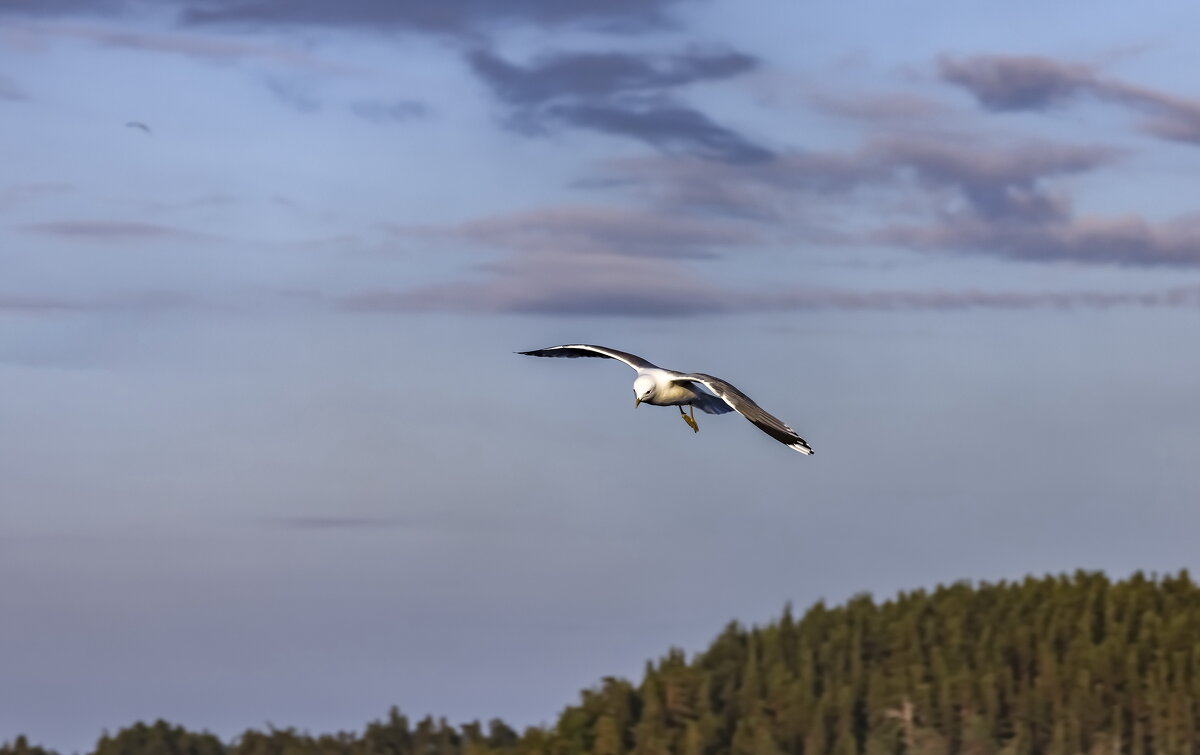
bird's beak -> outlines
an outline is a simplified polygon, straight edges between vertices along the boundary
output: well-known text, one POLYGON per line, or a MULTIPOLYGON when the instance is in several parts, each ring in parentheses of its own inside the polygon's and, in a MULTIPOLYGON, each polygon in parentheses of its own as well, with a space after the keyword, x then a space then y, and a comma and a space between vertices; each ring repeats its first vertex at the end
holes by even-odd
POLYGON ((637 408, 640 404, 642 399, 635 397, 635 408, 637 408))

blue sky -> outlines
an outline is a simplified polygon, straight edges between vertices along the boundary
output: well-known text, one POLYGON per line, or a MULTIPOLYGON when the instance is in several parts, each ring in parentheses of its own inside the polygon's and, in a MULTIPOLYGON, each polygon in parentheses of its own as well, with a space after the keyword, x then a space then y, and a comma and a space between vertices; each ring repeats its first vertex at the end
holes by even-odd
POLYGON ((765 622, 783 607, 968 579, 998 579, 1084 567, 1123 573, 1196 567, 1197 310, 1200 306, 1200 115, 1193 7, 1047 4, 807 4, 721 0, 342 2, 9 0, 0 7, 0 567, 6 619, 0 626, 0 740, 20 734, 65 751, 90 749, 101 729, 161 717, 228 736, 269 723, 318 731, 357 727, 396 703, 410 714, 542 723, 605 674, 632 675, 673 644, 697 651, 730 619, 765 622), (801 458, 735 416, 702 417, 696 436, 668 410, 632 407, 629 370, 613 362, 529 360, 511 352, 568 342, 601 343, 732 381, 802 433, 818 454, 801 458))

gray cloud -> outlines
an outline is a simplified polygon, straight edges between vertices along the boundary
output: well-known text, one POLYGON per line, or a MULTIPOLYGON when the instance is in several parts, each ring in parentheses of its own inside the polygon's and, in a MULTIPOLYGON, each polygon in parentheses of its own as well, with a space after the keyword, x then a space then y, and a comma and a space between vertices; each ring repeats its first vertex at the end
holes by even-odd
POLYGON ((1113 162, 1121 153, 1100 146, 1077 146, 1037 141, 991 145, 977 138, 948 134, 879 139, 847 152, 807 152, 783 154, 766 163, 733 165, 694 160, 647 159, 616 161, 607 165, 606 174, 614 179, 635 182, 661 208, 675 212, 704 213, 782 223, 804 215, 814 199, 836 199, 839 204, 854 191, 885 192, 892 211, 936 213, 951 211, 995 219, 1046 220, 1069 212, 1066 199, 1046 186, 1053 178, 1090 171, 1113 162))
POLYGON ((0 13, 36 16, 60 16, 135 13, 151 8, 175 7, 181 23, 188 25, 270 26, 286 27, 303 26, 352 28, 387 31, 406 30, 451 34, 473 34, 496 26, 522 24, 555 27, 573 25, 629 33, 671 25, 673 8, 684 0, 472 0, 345 0, 336 3, 323 0, 290 0, 282 3, 269 0, 168 0, 156 4, 147 0, 6 0, 0 4, 0 13))
POLYGON ((308 80, 292 78, 269 77, 266 82, 268 90, 281 102, 300 113, 309 114, 322 110, 322 102, 313 92, 312 82, 308 80))
POLYGON ((697 51, 675 56, 649 56, 617 52, 595 53, 561 53, 545 56, 524 67, 513 64, 485 50, 477 50, 468 57, 469 64, 500 98, 513 105, 538 105, 562 98, 604 98, 620 94, 639 92, 647 93, 700 81, 716 80, 748 72, 758 65, 753 57, 732 51, 714 52, 697 51))
POLYGON ((8 76, 0 73, 0 101, 19 102, 29 101, 31 98, 27 91, 22 88, 15 80, 8 76))
POLYGON ((761 241, 755 229, 747 225, 693 216, 675 216, 618 207, 580 206, 564 206, 548 208, 477 220, 435 232, 479 243, 521 251, 551 254, 562 253, 609 254, 616 256, 659 258, 701 258, 714 256, 723 248, 755 243, 761 241))
POLYGON ((942 80, 967 88, 986 108, 998 111, 1041 109, 1065 105, 1081 93, 1096 85, 1095 74, 1090 67, 1074 64, 1066 64, 1042 57, 1026 56, 979 56, 965 59, 943 58, 938 62, 942 80))
POLYGON ((993 149, 982 148, 977 142, 909 138, 882 141, 868 147, 863 157, 869 161, 873 158, 890 171, 912 171, 920 183, 935 188, 951 188, 958 191, 976 215, 997 219, 1041 220, 1060 216, 1067 211, 1062 198, 1048 193, 1040 185, 1041 181, 1058 176, 1089 171, 1112 160, 1115 151, 1100 147, 1082 147, 1042 142, 1030 142, 993 149))
POLYGON ((287 515, 264 518, 263 523, 276 528, 291 530, 321 531, 326 530, 373 530, 428 526, 429 522, 418 517, 390 517, 368 516, 324 515, 287 515))
POLYGON ((650 103, 613 102, 601 104, 554 105, 544 111, 549 118, 580 128, 586 128, 614 135, 625 136, 646 142, 664 152, 698 156, 708 159, 737 163, 761 162, 771 160, 773 152, 712 121, 709 117, 692 108, 668 103, 650 103))
POLYGON ((1099 100, 1128 107, 1146 116, 1140 125, 1147 132, 1165 139, 1200 144, 1200 101, 1172 96, 1156 90, 1101 76, 1092 67, 1039 57, 977 56, 964 59, 942 59, 938 65, 944 80, 967 89, 985 107, 996 111, 1039 110, 1065 106, 1086 95, 1099 100))
POLYGON ((291 0, 287 2, 271 2, 267 0, 208 0, 204 2, 184 2, 183 22, 190 24, 214 24, 349 27, 384 30, 404 29, 455 34, 472 33, 487 27, 510 24, 531 24, 543 26, 583 25, 627 32, 666 25, 677 0, 506 0, 502 3, 491 0, 347 0, 333 3, 322 0, 291 0))
POLYGON ((824 112, 842 117, 876 123, 884 121, 920 121, 924 124, 929 118, 945 117, 950 110, 940 102, 920 95, 902 92, 889 92, 864 94, 827 91, 812 91, 805 98, 807 103, 824 112))
POLYGON ((528 134, 543 133, 555 126, 572 126, 640 140, 666 153, 682 153, 731 162, 752 162, 770 160, 772 152, 669 96, 671 89, 697 82, 724 79, 753 69, 758 64, 754 58, 734 51, 694 51, 672 56, 651 56, 617 52, 597 53, 561 53, 542 57, 523 67, 512 63, 482 49, 467 57, 472 69, 512 111, 509 125, 528 134))
POLYGON ((201 306, 201 302, 193 295, 177 291, 157 290, 146 290, 114 293, 87 297, 71 297, 50 295, 0 294, 0 311, 12 313, 37 314, 92 313, 101 312, 124 313, 153 313, 201 306))
POLYGON ((1079 218, 1055 180, 1110 165, 1120 154, 1104 147, 1035 141, 992 143, 963 134, 877 139, 849 152, 784 154, 766 163, 739 164, 691 158, 656 157, 610 163, 605 176, 645 200, 636 209, 617 206, 551 207, 418 232, 444 235, 507 250, 507 257, 475 268, 472 280, 407 290, 368 290, 339 301, 341 308, 357 311, 462 310, 556 314, 682 316, 710 313, 828 308, 919 309, 1054 307, 1192 303, 1193 298, 1088 292, 1050 294, 1011 292, 864 292, 777 288, 740 291, 705 279, 680 263, 738 251, 802 243, 894 245, 914 249, 986 254, 1024 260, 1056 260, 1145 265, 1200 265, 1200 221, 1154 225, 1138 218, 1079 218), (866 201, 880 209, 866 224, 860 211, 866 201), (847 205, 856 208, 852 217, 838 213, 847 205))
POLYGON ((21 226, 25 230, 41 234, 84 240, 103 242, 149 241, 170 238, 197 238, 199 234, 178 228, 137 221, 113 220, 59 220, 28 224, 21 226))
POLYGON ((37 16, 46 16, 111 13, 139 5, 137 1, 125 0, 5 0, 0 6, 0 14, 13 14, 37 16))
POLYGON ((341 299, 340 308, 355 311, 412 311, 465 308, 483 311, 650 315, 698 314, 718 307, 717 291, 680 265, 680 261, 712 258, 726 251, 765 243, 754 224, 696 215, 663 213, 616 206, 557 206, 476 220, 445 228, 394 228, 397 234, 451 238, 507 250, 507 256, 476 266, 475 272, 483 282, 437 285, 411 291, 371 290, 341 299))
POLYGON ((477 283, 455 283, 408 290, 372 290, 346 297, 339 303, 344 310, 358 312, 381 312, 460 311, 573 315, 660 316, 696 315, 716 311, 720 306, 716 291, 699 280, 692 274, 662 260, 651 260, 601 254, 561 256, 538 254, 520 254, 500 264, 489 267, 487 280, 477 283))
POLYGON ((1177 307, 1200 308, 1200 285, 1141 292, 1083 291, 1027 292, 1017 291, 946 290, 921 291, 891 290, 847 290, 788 287, 725 290, 677 272, 669 276, 626 278, 639 272, 628 268, 603 282, 580 275, 577 269, 569 275, 507 274, 482 283, 460 283, 407 290, 376 290, 348 296, 341 303, 343 309, 354 312, 407 313, 426 311, 463 311, 487 313, 598 316, 634 316, 677 317, 757 312, 826 310, 931 311, 978 309, 1089 309, 1119 307, 1177 307))
POLYGON ((204 35, 195 33, 131 31, 97 23, 59 20, 54 22, 36 22, 28 25, 39 34, 88 41, 109 47, 184 56, 218 63, 243 60, 260 60, 288 68, 327 73, 347 73, 355 70, 340 63, 322 58, 300 47, 276 42, 255 42, 221 36, 204 35))
POLYGON ((830 244, 885 244, 919 250, 982 254, 1029 261, 1057 261, 1144 266, 1200 266, 1200 220, 1190 216, 1170 221, 1152 221, 1131 213, 1112 217, 1080 215, 1055 180, 1104 168, 1122 155, 1105 147, 1037 142, 992 145, 981 140, 946 135, 941 138, 909 137, 876 140, 850 152, 784 154, 767 164, 733 165, 695 160, 648 158, 609 163, 606 173, 622 185, 632 182, 652 206, 671 216, 741 217, 762 239, 785 238, 830 244), (839 209, 849 204, 857 208, 874 205, 874 223, 863 223, 861 213, 843 215, 839 209))
POLYGON ((1152 223, 1135 214, 1117 217, 1060 217, 1048 222, 1031 224, 984 222, 961 217, 946 218, 935 224, 920 226, 899 226, 882 229, 872 235, 875 241, 922 249, 940 249, 983 252, 997 256, 1030 261, 1065 261, 1143 266, 1174 266, 1187 267, 1200 265, 1200 217, 1187 217, 1161 223, 1152 223))
POLYGON ((1200 307, 1200 284, 1143 292, 1070 291, 1037 292, 960 290, 910 291, 859 291, 809 289, 743 294, 734 298, 748 309, 777 310, 834 309, 853 310, 951 310, 974 309, 1050 309, 1105 308, 1123 306, 1169 307, 1200 307))
POLYGON ((430 113, 429 107, 421 102, 413 100, 396 100, 392 101, 370 100, 363 100, 352 103, 350 107, 352 112, 360 118, 377 123, 390 123, 403 122, 427 117, 430 113))
POLYGON ((68 193, 75 189, 72 185, 60 182, 35 182, 13 185, 0 189, 0 211, 4 211, 21 204, 34 201, 40 198, 68 193))

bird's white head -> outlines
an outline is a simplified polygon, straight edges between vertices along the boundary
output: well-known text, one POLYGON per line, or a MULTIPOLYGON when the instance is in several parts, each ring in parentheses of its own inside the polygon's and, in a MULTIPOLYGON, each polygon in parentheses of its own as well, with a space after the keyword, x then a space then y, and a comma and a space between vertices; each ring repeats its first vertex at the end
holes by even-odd
POLYGON ((635 380, 633 384, 633 390, 635 394, 635 407, 648 400, 655 390, 656 384, 655 380, 648 375, 639 375, 635 380))

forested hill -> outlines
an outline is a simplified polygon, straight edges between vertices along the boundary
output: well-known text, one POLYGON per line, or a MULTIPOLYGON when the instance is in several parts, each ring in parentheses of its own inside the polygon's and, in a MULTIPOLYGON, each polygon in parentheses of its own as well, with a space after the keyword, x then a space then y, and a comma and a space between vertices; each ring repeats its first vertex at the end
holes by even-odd
MULTIPOLYGON (((772 624, 750 630, 731 623, 706 650, 690 660, 678 650, 649 665, 639 685, 610 677, 563 712, 555 725, 517 733, 499 721, 455 727, 429 718, 412 724, 396 711, 359 733, 313 736, 292 730, 248 731, 231 743, 163 723, 137 724, 100 740, 94 755, 346 755, 639 754, 661 753, 763 755, 786 753, 851 755, 920 754, 1173 755, 1200 752, 1200 591, 1185 572, 1161 579, 1140 575, 1115 583, 1100 573, 976 585, 961 584, 907 593, 881 604, 861 596, 833 609, 819 603, 797 618, 788 610, 772 624)), ((50 755, 21 738, 0 748, 0 755, 50 755)))

